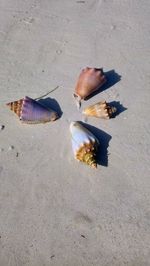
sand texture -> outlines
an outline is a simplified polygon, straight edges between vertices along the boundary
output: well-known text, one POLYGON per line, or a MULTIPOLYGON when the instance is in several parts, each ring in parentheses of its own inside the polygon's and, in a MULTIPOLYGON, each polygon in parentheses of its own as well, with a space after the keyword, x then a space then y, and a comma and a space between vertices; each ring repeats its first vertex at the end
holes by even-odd
POLYGON ((148 116, 150 108, 150 0, 87 0, 83 1, 67 0, 0 0, 0 266, 150 266, 150 120, 148 116), (109 121, 91 117, 86 120, 87 126, 98 138, 100 142, 97 171, 76 161, 73 156, 69 126, 71 121, 85 121, 82 112, 83 108, 102 100, 113 103, 118 109, 118 115, 109 121), (46 124, 30 125, 22 124, 14 113, 7 108, 6 103, 28 96, 34 99, 56 87, 60 87, 40 101, 51 106, 60 114, 60 119, 46 124), (86 66, 98 68, 102 67, 108 79, 102 90, 87 101, 83 101, 81 108, 78 112, 73 96, 75 85, 80 72, 86 66))

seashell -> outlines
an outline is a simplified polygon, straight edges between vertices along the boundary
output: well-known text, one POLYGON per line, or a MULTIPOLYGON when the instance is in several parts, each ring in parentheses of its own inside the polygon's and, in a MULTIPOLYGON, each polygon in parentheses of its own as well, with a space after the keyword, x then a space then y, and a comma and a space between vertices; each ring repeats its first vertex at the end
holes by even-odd
POLYGON ((96 153, 98 149, 99 143, 99 141, 91 132, 78 122, 73 122, 70 124, 70 128, 72 139, 72 146, 75 158, 76 159, 79 161, 83 162, 88 165, 92 167, 92 168, 96 168, 97 167, 96 158, 96 153))
POLYGON ((77 99, 80 104, 82 99, 83 100, 87 98, 89 96, 94 92, 100 88, 106 81, 106 78, 103 72, 103 69, 99 69, 86 67, 86 68, 82 70, 79 76, 75 89, 74 97, 77 98, 77 99))
POLYGON ((45 123, 47 122, 56 120, 58 118, 58 114, 54 111, 51 109, 45 107, 36 101, 26 96, 24 98, 13 102, 7 103, 11 110, 15 112, 23 123, 33 124, 40 123, 45 123))
POLYGON ((92 116, 94 117, 108 119, 117 111, 116 107, 111 107, 106 101, 103 101, 99 102, 84 109, 82 113, 88 116, 92 116))

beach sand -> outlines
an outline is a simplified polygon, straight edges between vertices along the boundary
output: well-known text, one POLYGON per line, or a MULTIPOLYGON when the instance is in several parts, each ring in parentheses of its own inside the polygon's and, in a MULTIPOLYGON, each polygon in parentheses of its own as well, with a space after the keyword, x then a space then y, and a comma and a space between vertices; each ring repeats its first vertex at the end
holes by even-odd
POLYGON ((150 78, 150 6, 148 0, 121 1, 117 0, 87 0, 83 1, 69 0, 30 0, 1 0, 0 5, 0 266, 125 266, 148 266, 150 262, 150 150, 150 130, 148 114, 150 110, 149 92, 150 78), (88 118, 87 123, 92 132, 100 139, 99 164, 96 170, 76 161, 73 156, 69 126, 71 121, 83 121, 82 109, 101 100, 111 102, 118 107, 118 114, 115 118, 108 120, 102 120, 94 118, 88 118), (47 96, 44 102, 49 103, 59 112, 60 117, 57 121, 44 124, 32 125, 22 124, 14 113, 9 110, 6 103, 28 96, 34 99, 57 87, 59 88, 47 96), (108 80, 102 91, 87 101, 83 101, 81 109, 78 111, 72 95, 80 72, 85 66, 103 68, 108 80))

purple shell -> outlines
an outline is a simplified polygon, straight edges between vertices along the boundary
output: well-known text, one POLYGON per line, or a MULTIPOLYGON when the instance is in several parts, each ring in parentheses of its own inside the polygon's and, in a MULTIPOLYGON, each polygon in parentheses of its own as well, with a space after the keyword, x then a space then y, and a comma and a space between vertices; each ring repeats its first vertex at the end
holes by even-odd
POLYGON ((26 96, 25 97, 23 100, 23 101, 20 114, 20 120, 25 123, 43 123, 56 120, 58 118, 58 114, 54 111, 45 107, 36 101, 26 96))

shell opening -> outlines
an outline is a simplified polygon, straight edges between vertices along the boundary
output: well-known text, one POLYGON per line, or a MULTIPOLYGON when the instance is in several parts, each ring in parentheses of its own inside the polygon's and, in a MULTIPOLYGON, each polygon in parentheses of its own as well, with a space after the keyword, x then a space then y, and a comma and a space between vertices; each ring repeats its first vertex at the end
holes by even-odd
POLYGON ((79 110, 81 106, 81 97, 78 95, 74 93, 73 95, 78 109, 79 110))

